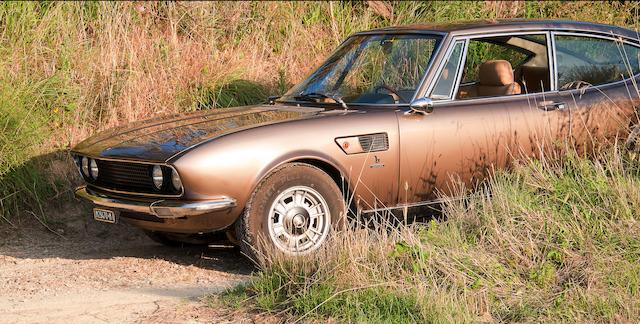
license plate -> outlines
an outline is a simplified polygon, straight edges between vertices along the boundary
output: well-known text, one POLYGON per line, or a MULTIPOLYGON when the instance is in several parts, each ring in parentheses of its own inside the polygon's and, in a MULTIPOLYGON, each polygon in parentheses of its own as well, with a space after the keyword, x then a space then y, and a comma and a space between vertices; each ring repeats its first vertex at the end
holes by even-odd
POLYGON ((116 223, 117 221, 116 213, 115 212, 110 210, 102 209, 95 208, 93 211, 94 217, 95 220, 103 222, 112 223, 116 223))

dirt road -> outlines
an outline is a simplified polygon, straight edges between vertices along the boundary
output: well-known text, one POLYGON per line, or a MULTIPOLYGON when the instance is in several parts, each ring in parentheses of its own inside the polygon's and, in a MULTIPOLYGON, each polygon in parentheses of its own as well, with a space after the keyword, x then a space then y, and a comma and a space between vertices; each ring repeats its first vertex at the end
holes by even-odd
POLYGON ((20 224, 19 230, 10 226, 0 227, 0 323, 67 323, 196 322, 216 322, 234 319, 217 310, 205 306, 200 300, 202 296, 219 291, 246 280, 254 268, 237 250, 225 248, 169 248, 153 242, 140 232, 125 225, 100 224, 88 219, 86 208, 71 205, 63 217, 56 217, 57 223, 50 224, 48 230, 34 219, 20 224))

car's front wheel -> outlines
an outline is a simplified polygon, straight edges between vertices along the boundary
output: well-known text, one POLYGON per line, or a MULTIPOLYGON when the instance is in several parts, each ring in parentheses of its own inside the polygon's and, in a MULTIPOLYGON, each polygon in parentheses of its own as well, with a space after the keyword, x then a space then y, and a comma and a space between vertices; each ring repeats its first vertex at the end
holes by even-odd
POLYGON ((236 226, 236 234, 239 239, 242 250, 250 257, 257 261, 264 260, 259 257, 275 252, 279 252, 290 255, 302 255, 316 250, 324 244, 332 231, 343 224, 345 215, 345 205, 341 191, 330 176, 318 168, 311 165, 300 163, 291 163, 278 168, 264 179, 256 188, 236 226))

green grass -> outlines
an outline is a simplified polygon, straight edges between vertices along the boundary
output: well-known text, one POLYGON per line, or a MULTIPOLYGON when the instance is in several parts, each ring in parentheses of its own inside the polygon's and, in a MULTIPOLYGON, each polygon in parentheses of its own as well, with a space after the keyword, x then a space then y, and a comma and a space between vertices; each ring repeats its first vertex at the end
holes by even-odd
POLYGON ((401 24, 509 17, 540 18, 563 18, 603 22, 632 27, 637 26, 637 4, 614 2, 582 2, 578 3, 544 2, 505 3, 493 2, 397 2, 392 4, 392 15, 384 16, 364 2, 347 1, 330 3, 313 2, 161 3, 122 3, 0 2, 0 168, 0 214, 9 219, 25 210, 47 203, 52 195, 69 190, 77 179, 72 168, 51 176, 48 168, 64 155, 59 153, 98 131, 124 123, 161 114, 264 102, 267 96, 281 94, 308 74, 349 34, 366 29, 401 24))
POLYGON ((354 228, 341 234, 316 255, 300 260, 276 258, 246 286, 227 292, 221 300, 235 300, 237 305, 272 313, 283 313, 293 317, 329 318, 357 322, 473 322, 483 320, 541 322, 560 320, 601 322, 632 321, 640 316, 640 264, 637 260, 640 253, 640 225, 636 212, 640 206, 640 164, 636 161, 624 161, 624 154, 610 151, 592 159, 571 154, 557 162, 532 161, 519 165, 512 171, 499 173, 491 180, 489 189, 474 193, 465 201, 453 201, 444 207, 445 221, 388 229, 382 232, 354 228))
POLYGON ((288 305, 287 313, 298 318, 321 319, 328 317, 342 321, 351 322, 369 322, 384 323, 405 321, 409 319, 420 320, 420 307, 415 295, 410 293, 394 291, 385 287, 372 287, 358 288, 338 291, 335 285, 325 283, 304 287, 304 290, 295 292, 291 289, 299 289, 298 285, 285 286, 276 273, 269 275, 260 275, 248 286, 240 286, 230 290, 220 298, 224 305, 239 309, 246 306, 246 302, 251 294, 257 310, 268 313, 277 313, 282 310, 284 304, 288 305))
MULTIPOLYGON (((381 16, 364 1, 335 2, 127 3, 1 2, 0 11, 0 225, 18 220, 26 210, 45 216, 42 209, 67 196, 79 179, 64 152, 86 137, 109 127, 161 114, 264 102, 267 95, 279 95, 306 76, 349 34, 366 29, 402 24, 501 18, 557 18, 603 22, 637 29, 639 5, 632 2, 393 2, 391 16, 381 16)), ((259 274, 251 284, 226 294, 223 299, 232 305, 308 318, 332 318, 345 321, 420 322, 530 321, 634 321, 639 315, 640 265, 640 231, 636 214, 640 203, 638 164, 623 165, 616 153, 608 153, 593 161, 573 155, 559 163, 529 162, 493 179, 490 198, 485 192, 475 193, 467 203, 452 203, 445 210, 449 220, 385 232, 355 231, 351 236, 337 237, 331 248, 303 261, 280 260, 259 274)))
POLYGON ((191 98, 197 98, 194 102, 195 110, 218 108, 223 108, 248 105, 267 102, 268 93, 264 86, 247 80, 237 79, 225 83, 212 86, 200 85, 194 88, 195 93, 191 94, 191 98))

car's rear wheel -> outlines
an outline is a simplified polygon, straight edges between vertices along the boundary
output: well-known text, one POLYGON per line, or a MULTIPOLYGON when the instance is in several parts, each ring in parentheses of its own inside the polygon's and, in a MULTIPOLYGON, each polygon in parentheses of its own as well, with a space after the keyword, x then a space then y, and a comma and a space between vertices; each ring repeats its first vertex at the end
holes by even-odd
POLYGON ((302 255, 316 250, 325 244, 332 231, 343 224, 345 215, 345 205, 341 191, 330 176, 318 168, 311 165, 300 163, 292 163, 280 167, 264 179, 256 188, 236 226, 236 234, 239 239, 243 252, 256 261, 263 261, 262 256, 269 255, 274 252, 290 255, 302 255))

